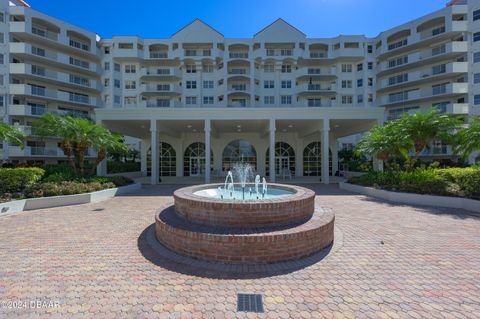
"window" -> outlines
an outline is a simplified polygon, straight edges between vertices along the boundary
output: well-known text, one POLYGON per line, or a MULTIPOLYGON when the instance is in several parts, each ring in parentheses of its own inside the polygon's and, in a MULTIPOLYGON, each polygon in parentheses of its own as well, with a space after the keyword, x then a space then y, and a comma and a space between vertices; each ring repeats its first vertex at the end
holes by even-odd
POLYGON ((0 12, 0 22, 4 22, 4 13, 2 12, 0 12))
POLYGON ((4 95, 0 96, 0 107, 3 107, 4 105, 4 96, 2 96, 4 95))
POLYGON ((292 50, 290 49, 281 49, 280 51, 280 55, 283 56, 292 56, 293 54, 292 55, 292 50))
POLYGON ((203 81, 203 88, 206 89, 213 89, 214 87, 214 81, 212 80, 206 80, 208 81, 203 81))
POLYGON ((309 98, 308 101, 308 107, 321 107, 321 99, 319 98, 309 98))
POLYGON ((69 40, 69 44, 72 48, 73 47, 86 51, 89 51, 89 44, 73 39, 71 39, 69 40))
POLYGON ((282 73, 291 73, 292 71, 292 66, 289 64, 283 64, 281 70, 282 73))
MULTIPOLYGON (((89 62, 75 58, 71 57, 69 59, 70 64, 76 66, 81 67, 87 69, 89 69, 89 62)), ((44 53, 45 55, 45 50, 44 53)), ((41 50, 43 50, 42 48, 41 50)))
POLYGON ((404 101, 408 99, 408 91, 403 91, 405 92, 401 92, 389 94, 389 102, 392 103, 404 101))
POLYGON ((403 73, 405 74, 396 75, 398 76, 393 76, 388 79, 388 85, 393 85, 406 82, 408 81, 408 73, 403 73))
POLYGON ((348 73, 352 72, 352 64, 342 64, 342 73, 348 73))
POLYGON ((114 97, 114 104, 119 105, 120 103, 121 97, 116 95, 114 97))
MULTIPOLYGON (((158 107, 170 107, 170 100, 168 99, 157 99, 156 102, 155 106, 158 107)), ((147 104, 147 107, 152 107, 148 105, 150 104, 147 104)))
POLYGON ((269 56, 275 56, 275 50, 273 49, 266 49, 266 55, 269 56))
POLYGON ((0 86, 3 86, 4 84, 4 75, 0 75, 0 86))
POLYGON ((114 87, 116 88, 120 88, 121 84, 120 80, 118 79, 114 79, 114 87))
POLYGON ((431 49, 431 55, 434 56, 445 53, 446 52, 446 48, 445 44, 443 44, 438 46, 437 46, 431 49))
POLYGON ((476 84, 480 83, 480 73, 475 73, 474 76, 474 83, 476 84))
POLYGON ((125 65, 125 73, 136 73, 136 66, 134 65, 125 65))
POLYGON ((281 81, 281 88, 285 88, 283 89, 287 88, 287 89, 291 88, 291 81, 289 80, 283 80, 285 81, 281 81))
POLYGON ((357 79, 357 86, 358 88, 363 87, 363 79, 357 79))
POLYGON ((290 95, 282 95, 281 98, 281 104, 284 105, 290 105, 292 102, 292 96, 290 95))
POLYGON ((0 54, 0 64, 4 64, 4 55, 2 54, 0 54))
POLYGON ((372 45, 368 45, 367 48, 367 52, 369 53, 373 53, 373 46, 372 45))
POLYGON ((121 71, 121 67, 120 64, 116 63, 114 63, 114 71, 119 72, 121 71))
POLYGON ((126 96, 124 99, 124 104, 127 105, 131 105, 136 104, 136 97, 134 96, 126 96))
POLYGON ((129 81, 125 81, 125 89, 136 89, 136 81, 132 81, 128 80, 129 81))
POLYGON ((476 42, 480 41, 480 32, 477 32, 473 34, 473 41, 476 42))
POLYGON ((69 77, 70 83, 72 83, 88 87, 90 86, 90 82, 88 78, 83 77, 74 75, 70 75, 69 77))
POLYGON ((202 71, 205 73, 213 73, 214 71, 214 66, 210 64, 206 64, 202 66, 202 71))
POLYGON ((110 54, 110 47, 104 47, 104 54, 110 54))
POLYGON ((157 91, 170 91, 170 85, 168 84, 157 84, 157 91))
POLYGON ((186 104, 189 105, 196 105, 197 103, 197 97, 195 96, 187 96, 186 99, 186 104))
POLYGON ((387 120, 392 120, 399 119, 403 113, 412 113, 420 108, 419 106, 414 106, 412 107, 406 107, 394 109, 388 111, 387 120))
POLYGON ((204 96, 203 99, 203 104, 206 105, 213 105, 214 103, 214 97, 212 96, 204 96))
POLYGON ((352 81, 350 80, 342 80, 342 88, 352 88, 352 81))
POLYGON ((264 88, 269 89, 273 89, 274 87, 274 81, 272 80, 268 80, 264 81, 264 88))
POLYGON ((368 102, 373 102, 373 94, 368 94, 368 102))
POLYGON ((435 95, 442 94, 446 93, 446 83, 442 84, 432 86, 432 95, 435 95))
POLYGON ((368 69, 371 70, 373 69, 373 62, 368 62, 368 69))
POLYGON ((480 105, 480 94, 478 95, 474 95, 474 104, 476 105, 480 105))
MULTIPOLYGON (((45 49, 32 46, 32 49, 31 47, 32 54, 44 57, 46 56, 46 52, 45 49)), ((70 64, 72 64, 72 58, 70 58, 70 64)))
POLYGON ((195 56, 197 55, 197 51, 193 49, 186 49, 185 52, 185 56, 195 56))
POLYGON ((34 95, 46 96, 45 95, 46 88, 42 86, 35 85, 31 85, 31 93, 34 95))
POLYGON ((364 95, 358 95, 357 98, 357 103, 361 104, 362 102, 363 104, 363 99, 364 101, 363 96, 364 95))
POLYGON ((110 70, 110 62, 104 62, 104 70, 106 71, 110 70))
POLYGON ((432 31, 432 36, 435 36, 441 34, 445 32, 445 26, 441 26, 441 27, 434 28, 432 31))
POLYGON ((446 64, 440 64, 442 65, 433 66, 432 69, 432 75, 434 75, 441 74, 446 72, 446 64))
POLYGON ((46 75, 46 71, 45 68, 34 65, 33 66, 32 64, 31 69, 32 74, 41 76, 45 76, 46 75))
POLYGON ((275 72, 275 65, 273 64, 265 64, 264 67, 264 72, 268 73, 272 73, 275 72))
POLYGON ((342 97, 342 104, 352 104, 353 102, 353 97, 350 95, 345 95, 343 96, 342 97))
POLYGON ((357 71, 362 71, 363 69, 363 63, 359 63, 361 64, 357 64, 357 71))
POLYGON ((391 50, 399 48, 408 44, 408 42, 406 38, 405 39, 398 41, 394 43, 388 45, 388 50, 391 50))
POLYGON ((109 78, 105 78, 104 81, 104 87, 109 87, 110 83, 110 79, 109 78))
POLYGON ((195 89, 197 88, 196 81, 186 81, 186 88, 189 89, 195 89))
POLYGON ((190 64, 186 65, 186 73, 196 73, 196 66, 193 64, 190 64))
POLYGON ((273 96, 264 96, 264 104, 269 105, 274 104, 275 102, 275 97, 273 96))
POLYGON ((475 52, 473 55, 473 62, 475 63, 479 63, 480 61, 480 52, 475 52))
POLYGON ((202 51, 202 55, 205 56, 211 56, 211 50, 209 49, 205 49, 203 50, 202 51))
POLYGON ((4 43, 4 33, 0 33, 0 43, 4 43))
POLYGON ((408 56, 404 56, 402 57, 396 58, 388 61, 388 67, 391 68, 395 67, 408 63, 408 56))
POLYGON ((367 79, 368 81, 368 86, 373 86, 373 78, 369 78, 367 79))
POLYGON ((480 20, 480 9, 478 10, 473 11, 473 21, 475 21, 480 20))

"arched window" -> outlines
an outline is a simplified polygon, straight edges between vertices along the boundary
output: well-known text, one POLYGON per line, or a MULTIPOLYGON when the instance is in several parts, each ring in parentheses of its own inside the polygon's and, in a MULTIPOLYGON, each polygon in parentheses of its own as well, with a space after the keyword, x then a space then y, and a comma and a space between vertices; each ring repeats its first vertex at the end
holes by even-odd
POLYGON ((257 158, 256 150, 250 142, 246 140, 239 139, 231 142, 224 148, 222 155, 222 171, 227 171, 231 169, 236 163, 241 162, 248 163, 252 165, 254 170, 256 170, 257 158))
MULTIPOLYGON (((200 176, 204 175, 205 171, 205 144, 201 142, 196 142, 189 145, 186 149, 184 153, 184 176, 200 176)), ((213 163, 213 153, 210 149, 211 167, 213 163)))
MULTIPOLYGON (((277 175, 284 174, 286 170, 289 170, 292 175, 296 174, 295 173, 295 152, 293 148, 287 143, 283 142, 275 142, 275 170, 277 175)), ((269 148, 267 148, 266 157, 266 176, 269 176, 270 172, 269 163, 270 159, 269 148)))
MULTIPOLYGON (((159 142, 159 176, 176 176, 176 152, 174 148, 168 143, 164 142, 159 142)), ((147 176, 151 176, 151 147, 147 153, 147 176)))
MULTIPOLYGON (((303 152, 303 176, 321 176, 321 156, 322 148, 320 142, 312 142, 306 146, 303 152)), ((329 173, 331 176, 332 170, 332 154, 329 148, 329 173)))

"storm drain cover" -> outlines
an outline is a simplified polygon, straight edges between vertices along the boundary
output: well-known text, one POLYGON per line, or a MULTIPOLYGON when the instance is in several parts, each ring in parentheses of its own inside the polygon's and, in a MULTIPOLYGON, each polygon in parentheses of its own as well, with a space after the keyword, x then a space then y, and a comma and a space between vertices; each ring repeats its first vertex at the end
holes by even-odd
POLYGON ((264 312, 262 296, 261 294, 252 294, 240 293, 236 296, 238 296, 237 301, 237 311, 240 312, 253 312, 260 313, 264 312))

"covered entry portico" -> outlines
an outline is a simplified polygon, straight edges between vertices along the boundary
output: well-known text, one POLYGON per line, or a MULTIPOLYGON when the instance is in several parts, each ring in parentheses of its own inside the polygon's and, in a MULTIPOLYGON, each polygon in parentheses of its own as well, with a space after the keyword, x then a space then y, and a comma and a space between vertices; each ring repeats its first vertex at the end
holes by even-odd
MULTIPOLYGON (((278 177, 289 178, 304 176, 318 177, 323 183, 328 184, 338 168, 337 138, 366 131, 375 124, 384 122, 382 109, 344 108, 309 108, 305 109, 253 108, 181 108, 160 108, 158 109, 98 109, 96 115, 97 122, 105 125, 114 131, 141 139, 142 174, 149 175, 152 184, 157 184, 160 177, 196 177, 207 183, 222 178, 234 163, 241 161, 251 163, 257 174, 268 177, 269 182, 275 182, 278 177)), ((99 166, 99 174, 106 174, 106 167, 104 163, 99 166)))

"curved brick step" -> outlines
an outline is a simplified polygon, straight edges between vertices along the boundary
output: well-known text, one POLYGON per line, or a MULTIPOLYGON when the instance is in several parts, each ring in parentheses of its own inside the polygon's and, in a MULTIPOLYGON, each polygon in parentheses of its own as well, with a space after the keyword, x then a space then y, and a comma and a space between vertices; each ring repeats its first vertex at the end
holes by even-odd
POLYGON ((231 263, 244 263, 248 264, 271 263, 298 259, 309 256, 332 244, 334 233, 334 212, 324 210, 317 206, 311 218, 306 221, 292 225, 279 227, 258 227, 254 228, 248 227, 243 228, 233 227, 212 226, 193 223, 185 220, 176 215, 174 206, 171 205, 160 210, 156 217, 155 229, 158 241, 171 250, 184 255, 201 259, 231 263))

